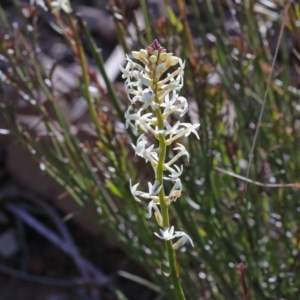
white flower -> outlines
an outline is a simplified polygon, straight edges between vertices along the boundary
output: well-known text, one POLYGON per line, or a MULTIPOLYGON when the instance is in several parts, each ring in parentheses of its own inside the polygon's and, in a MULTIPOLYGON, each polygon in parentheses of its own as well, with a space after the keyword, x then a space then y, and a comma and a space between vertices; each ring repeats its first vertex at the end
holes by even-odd
POLYGON ((125 113, 125 120, 126 118, 125 126, 127 130, 130 124, 133 128, 134 126, 131 122, 130 123, 131 119, 129 119, 130 114, 131 115, 130 111, 134 108, 131 106, 130 105, 128 109, 125 113))
POLYGON ((127 79, 133 77, 137 77, 136 73, 140 71, 145 71, 144 68, 136 64, 126 55, 126 58, 124 58, 128 61, 126 65, 125 69, 121 66, 119 66, 123 74, 122 77, 123 79, 127 79), (136 69, 132 66, 134 66, 139 70, 134 70, 136 69))
POLYGON ((180 117, 182 117, 188 110, 188 105, 187 100, 183 97, 178 95, 175 90, 173 90, 165 96, 165 101, 159 106, 164 107, 165 107, 163 114, 163 115, 166 119, 171 113, 176 112, 174 111, 180 112, 180 117), (174 105, 176 101, 180 102, 180 104, 174 105), (171 97, 171 101, 170 99, 171 97))
POLYGON ((180 150, 180 152, 175 156, 166 164, 165 165, 165 166, 169 166, 173 164, 176 161, 182 156, 185 155, 187 156, 187 160, 189 161, 189 154, 186 149, 182 144, 178 143, 177 142, 178 147, 173 149, 176 150, 180 150))
POLYGON ((147 108, 149 107, 147 106, 151 106, 153 110, 157 109, 159 106, 159 104, 155 102, 155 94, 151 91, 146 90, 146 93, 144 90, 143 98, 142 96, 141 102, 145 103, 144 104, 141 109, 143 110, 147 108))
POLYGON ((60 9, 64 11, 65 13, 69 14, 73 11, 72 10, 69 0, 57 0, 55 1, 51 1, 52 12, 55 12, 60 10, 60 9))
POLYGON ((161 130, 157 131, 161 134, 162 134, 166 136, 169 135, 171 138, 174 135, 178 134, 185 129, 181 128, 183 129, 178 129, 179 125, 181 125, 180 120, 179 120, 172 126, 169 124, 167 120, 165 120, 164 123, 166 129, 165 130, 161 130))
POLYGON ((30 0, 30 5, 34 5, 35 4, 41 6, 46 12, 48 9, 44 1, 45 0, 30 0))
POLYGON ((163 218, 161 213, 159 209, 158 210, 158 205, 160 204, 158 200, 157 201, 153 200, 148 204, 148 212, 146 216, 147 218, 151 218, 152 214, 152 209, 154 210, 154 214, 157 222, 162 228, 163 225, 163 218))
POLYGON ((185 63, 182 63, 182 61, 180 58, 179 61, 180 66, 177 70, 170 74, 165 78, 163 80, 159 81, 159 84, 162 85, 166 84, 171 81, 175 79, 174 78, 176 75, 178 80, 179 79, 181 78, 183 82, 183 79, 185 63), (177 76, 179 73, 179 77, 177 76))
POLYGON ((126 68, 127 70, 127 66, 129 70, 131 68, 133 72, 136 68, 139 72, 140 71, 148 75, 150 75, 149 71, 144 68, 144 67, 137 63, 136 63, 130 59, 128 55, 126 55, 126 59, 128 62, 126 68))
POLYGON ((131 180, 130 181, 130 189, 132 194, 134 198, 137 202, 141 202, 141 201, 137 196, 145 198, 155 200, 153 201, 158 201, 158 196, 157 196, 162 187, 161 184, 159 187, 159 181, 157 180, 156 179, 153 186, 149 181, 148 184, 148 193, 143 192, 141 191, 137 191, 137 186, 138 188, 139 183, 138 183, 133 186, 131 180))
POLYGON ((180 168, 176 165, 173 166, 177 169, 175 170, 167 165, 165 163, 164 168, 167 170, 172 174, 167 175, 169 176, 167 177, 162 177, 166 180, 176 181, 176 179, 182 175, 183 171, 183 167, 182 164, 180 168))
POLYGON ((175 231, 175 234, 174 231, 174 226, 169 227, 171 228, 160 229, 161 235, 154 233, 158 238, 166 240, 170 240, 178 237, 182 237, 180 240, 173 245, 173 249, 178 249, 178 247, 182 246, 185 242, 189 240, 193 247, 194 245, 190 237, 185 233, 181 231, 175 231))
POLYGON ((152 145, 147 149, 146 148, 147 141, 144 137, 146 136, 143 134, 138 138, 137 143, 137 145, 136 146, 132 144, 131 144, 136 154, 137 155, 143 157, 145 153, 146 154, 149 154, 154 147, 154 144, 152 145))
POLYGON ((132 76, 131 73, 132 75, 132 70, 130 64, 131 63, 127 63, 125 68, 124 68, 120 65, 119 67, 123 74, 122 77, 124 79, 126 79, 132 76))
POLYGON ((173 78, 170 79, 170 81, 161 87, 158 93, 159 98, 164 99, 170 92, 174 91, 181 90, 183 86, 183 77, 182 75, 178 75, 175 79, 173 78))
MULTIPOLYGON (((192 240, 188 235, 183 232, 180 233, 182 233, 182 237, 175 243, 172 246, 173 249, 176 250, 181 247, 188 241, 190 242, 193 247, 194 247, 193 241, 192 240)), ((178 231, 177 233, 179 233, 178 231)))
POLYGON ((161 239, 168 240, 172 239, 176 237, 174 234, 174 226, 171 226, 171 228, 160 229, 160 231, 162 235, 159 235, 159 234, 155 232, 154 234, 161 239))
POLYGON ((160 205, 159 201, 151 200, 148 205, 148 211, 147 218, 151 218, 152 214, 152 209, 154 209, 154 210, 159 217, 160 218, 162 219, 162 216, 160 210, 158 209, 158 205, 160 205))
POLYGON ((169 204, 176 201, 176 199, 180 197, 181 196, 182 186, 181 182, 179 178, 176 178, 173 187, 170 192, 169 194, 170 195, 166 197, 166 202, 169 204))
MULTIPOLYGON (((60 10, 61 8, 65 13, 69 14, 73 11, 72 10, 69 0, 54 0, 56 1, 51 1, 50 3, 52 10, 52 12, 56 12, 60 10)), ((31 5, 36 4, 40 6, 46 11, 48 10, 44 0, 30 0, 30 3, 31 5)))
POLYGON ((176 159, 174 160, 176 160, 180 157, 184 155, 188 156, 187 157, 188 162, 189 160, 189 154, 185 147, 183 147, 185 146, 179 143, 177 143, 178 147, 174 148, 174 150, 180 150, 180 151, 175 157, 176 159))
POLYGON ((141 108, 141 110, 146 110, 150 105, 153 111, 159 107, 159 104, 155 102, 155 95, 152 91, 151 89, 147 88, 146 89, 139 91, 135 91, 131 93, 137 95, 131 99, 131 103, 133 104, 137 101, 142 102, 143 104, 143 106, 141 108))
POLYGON ((181 103, 174 108, 174 110, 175 108, 177 112, 180 112, 180 117, 182 117, 188 110, 188 105, 187 100, 183 97, 181 96, 176 99, 177 100, 181 103))
POLYGON ((182 188, 181 182, 179 178, 177 178, 173 187, 170 193, 170 195, 173 191, 178 190, 181 192, 182 188))
POLYGON ((153 186, 149 181, 148 184, 148 191, 150 192, 146 193, 142 193, 144 194, 140 195, 144 198, 150 198, 156 200, 158 200, 158 197, 155 197, 160 191, 162 187, 162 186, 163 185, 157 186, 161 183, 157 180, 156 179, 153 186))
POLYGON ((130 189, 132 194, 134 198, 137 202, 141 202, 141 201, 138 197, 137 199, 137 195, 140 196, 141 194, 141 192, 137 191, 137 186, 138 188, 139 183, 138 183, 133 186, 132 185, 131 178, 130 181, 130 189))
POLYGON ((199 140, 199 136, 196 130, 194 130, 200 126, 200 124, 181 123, 180 123, 180 125, 184 126, 187 128, 179 131, 175 136, 171 137, 167 140, 166 139, 166 144, 169 145, 175 140, 183 136, 187 136, 186 137, 190 135, 190 133, 194 133, 199 140))
POLYGON ((137 129, 138 126, 145 132, 151 131, 156 137, 157 133, 151 126, 152 124, 156 122, 156 118, 148 118, 153 115, 152 114, 152 113, 141 115, 142 111, 143 110, 140 110, 136 113, 130 113, 132 107, 131 105, 125 114, 126 123, 126 127, 127 129, 129 124, 136 129, 137 129), (135 124, 131 124, 133 123, 130 121, 134 121, 135 124))
POLYGON ((154 144, 153 144, 148 148, 146 148, 147 141, 146 140, 144 137, 144 134, 140 136, 137 141, 137 145, 136 146, 132 144, 131 144, 136 154, 137 155, 144 158, 146 161, 146 162, 150 161, 153 165, 153 163, 156 164, 158 160, 158 156, 156 152, 152 151, 154 147, 154 144))

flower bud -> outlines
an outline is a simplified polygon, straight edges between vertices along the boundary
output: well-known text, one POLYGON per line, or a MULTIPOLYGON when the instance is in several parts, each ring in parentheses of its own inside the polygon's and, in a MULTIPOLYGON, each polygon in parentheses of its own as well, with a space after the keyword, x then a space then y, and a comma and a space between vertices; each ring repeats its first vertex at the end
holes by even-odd
POLYGON ((150 60, 152 63, 156 63, 157 61, 157 56, 153 55, 150 56, 150 60))
POLYGON ((132 51, 131 53, 134 58, 139 60, 141 55, 140 56, 140 52, 136 51, 132 51))
POLYGON ((145 49, 141 49, 140 52, 141 57, 144 57, 142 58, 148 59, 148 53, 145 49))
POLYGON ((156 68, 156 72, 162 72, 160 73, 164 72, 165 68, 163 64, 158 64, 156 68))
POLYGON ((178 64, 178 63, 180 60, 181 59, 175 56, 171 56, 170 61, 170 66, 174 66, 174 65, 178 64))
POLYGON ((159 62, 161 63, 165 62, 168 58, 172 56, 173 53, 169 53, 163 52, 165 53, 160 53, 159 58, 159 62))
POLYGON ((157 222, 161 228, 162 226, 163 228, 163 220, 161 215, 155 212, 154 214, 157 222))

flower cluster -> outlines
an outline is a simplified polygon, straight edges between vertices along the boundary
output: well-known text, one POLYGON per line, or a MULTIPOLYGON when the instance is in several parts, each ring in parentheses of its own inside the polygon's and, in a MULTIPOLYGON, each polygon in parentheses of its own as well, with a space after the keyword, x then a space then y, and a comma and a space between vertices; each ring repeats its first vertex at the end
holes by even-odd
MULTIPOLYGON (((69 14, 73 11, 72 10, 69 0, 51 0, 50 3, 51 8, 53 13, 59 11, 59 10, 63 10, 65 13, 69 14)), ((33 5, 35 4, 41 6, 46 12, 48 9, 45 3, 45 0, 30 0, 30 4, 33 5)))
POLYGON ((157 221, 162 229, 160 229, 161 235, 155 233, 156 236, 165 240, 170 240, 176 238, 180 238, 177 242, 173 244, 173 249, 177 249, 189 240, 193 244, 189 236, 185 233, 181 231, 174 231, 174 227, 169 225, 167 227, 162 212, 162 200, 164 206, 168 206, 178 198, 181 194, 182 186, 179 178, 183 171, 182 167, 174 163, 181 157, 186 155, 189 160, 189 154, 184 145, 177 143, 174 149, 177 153, 174 157, 167 162, 161 162, 161 156, 164 151, 162 147, 167 147, 180 138, 189 136, 192 132, 199 138, 198 134, 196 130, 200 124, 181 123, 179 119, 173 126, 168 120, 171 113, 177 113, 181 118, 188 110, 188 104, 186 99, 178 94, 183 85, 184 63, 181 59, 169 53, 155 40, 150 46, 137 52, 133 50, 132 55, 138 62, 134 61, 127 56, 126 57, 127 64, 125 68, 120 67, 125 80, 125 89, 131 104, 125 114, 126 122, 126 129, 129 125, 137 129, 139 128, 146 133, 151 133, 159 142, 159 147, 156 149, 154 144, 148 146, 148 139, 144 133, 137 139, 137 144, 132 146, 136 154, 146 160, 146 162, 150 162, 155 172, 156 178, 154 184, 148 183, 148 192, 137 191, 138 183, 133 186, 130 180, 131 193, 136 201, 141 201, 141 197, 149 200, 147 217, 151 218, 153 210, 157 221), (162 180, 167 180, 173 182, 173 187, 167 196, 163 191, 163 184, 162 180), (158 172, 159 164, 162 164, 160 171, 167 172, 167 176, 161 176, 161 180, 158 180, 159 176, 158 172), (167 73, 168 68, 179 65, 172 73, 167 73))

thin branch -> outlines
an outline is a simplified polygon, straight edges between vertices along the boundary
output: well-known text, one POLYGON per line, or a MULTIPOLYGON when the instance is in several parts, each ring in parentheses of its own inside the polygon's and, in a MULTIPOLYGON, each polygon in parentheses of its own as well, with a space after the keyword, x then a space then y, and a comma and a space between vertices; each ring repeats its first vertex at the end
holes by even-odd
MULTIPOLYGON (((288 17, 288 10, 290 6, 290 0, 287 0, 286 6, 285 6, 283 19, 276 47, 275 53, 273 59, 269 76, 264 96, 263 101, 258 119, 255 133, 252 146, 250 151, 248 164, 246 176, 247 179, 249 178, 250 169, 253 158, 253 155, 256 144, 260 126, 261 122, 264 112, 267 96, 269 92, 271 84, 272 77, 274 72, 276 60, 278 55, 279 49, 283 34, 285 25, 288 17)), ((246 185, 245 190, 247 190, 247 182, 248 182, 246 179, 246 185)))
POLYGON ((296 188, 300 188, 300 183, 296 183, 280 184, 267 184, 252 180, 246 177, 241 176, 233 172, 225 170, 221 168, 217 167, 214 168, 214 169, 221 173, 229 175, 236 178, 244 181, 247 183, 249 183, 263 187, 278 188, 292 188, 290 187, 296 188))

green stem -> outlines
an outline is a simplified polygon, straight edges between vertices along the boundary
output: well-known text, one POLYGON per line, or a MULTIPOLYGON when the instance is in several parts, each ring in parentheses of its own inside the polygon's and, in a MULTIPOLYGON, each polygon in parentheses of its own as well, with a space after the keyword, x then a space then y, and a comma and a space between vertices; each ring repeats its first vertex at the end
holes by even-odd
POLYGON ((78 59, 81 66, 82 72, 83 86, 84 96, 87 101, 89 111, 93 122, 96 128, 97 133, 99 138, 101 138, 101 132, 98 120, 97 112, 94 106, 89 90, 90 83, 90 79, 88 71, 88 67, 83 47, 76 25, 72 16, 68 14, 68 18, 71 29, 74 35, 74 39, 78 53, 78 59))
POLYGON ((140 3, 143 15, 143 16, 145 23, 146 39, 148 44, 150 45, 153 39, 152 37, 152 33, 151 26, 147 9, 147 2, 145 0, 141 0, 141 2, 140 3))
MULTIPOLYGON (((163 228, 170 228, 170 223, 167 203, 165 201, 165 194, 163 184, 163 176, 164 164, 166 156, 166 143, 164 135, 160 134, 159 137, 159 148, 160 150, 159 155, 159 159, 156 172, 156 180, 158 180, 162 186, 162 187, 159 193, 159 198, 161 211, 163 222, 163 228)), ((173 284, 176 296, 178 300, 184 300, 186 299, 183 292, 180 281, 179 271, 177 265, 175 251, 172 246, 172 240, 166 240, 165 242, 167 250, 170 272, 170 278, 173 284)), ((159 130, 164 130, 164 120, 160 108, 155 111, 157 116, 159 130)), ((158 95, 155 100, 158 104, 159 102, 158 95)), ((157 95, 157 88, 155 94, 157 95)), ((153 83, 157 86, 156 82, 153 83)))
MULTIPOLYGON (((121 107, 121 103, 116 94, 114 87, 110 81, 107 75, 105 68, 105 63, 102 56, 101 51, 97 46, 90 32, 87 27, 86 22, 79 16, 77 16, 78 23, 83 32, 84 35, 86 39, 87 45, 89 48, 91 52, 97 66, 102 76, 106 86, 108 94, 113 104, 119 118, 123 123, 125 123, 124 112, 123 112, 121 107)), ((128 130, 131 137, 133 141, 136 141, 136 138, 132 132, 133 131, 129 128, 128 130)))

